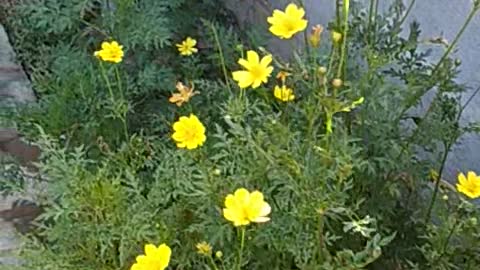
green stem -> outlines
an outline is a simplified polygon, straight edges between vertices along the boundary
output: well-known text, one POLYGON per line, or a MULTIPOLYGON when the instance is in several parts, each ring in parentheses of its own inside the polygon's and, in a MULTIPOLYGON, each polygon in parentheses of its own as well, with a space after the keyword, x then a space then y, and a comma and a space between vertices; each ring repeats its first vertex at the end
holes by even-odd
MULTIPOLYGON (((125 97, 125 95, 123 91, 122 83, 120 74, 119 69, 116 65, 115 68, 114 68, 116 76, 118 88, 122 99, 126 102, 125 97)), ((127 112, 126 112, 122 115, 122 119, 121 119, 123 126, 126 141, 128 142, 129 138, 128 126, 127 119, 127 112)))
POLYGON ((440 60, 434 68, 432 72, 433 76, 438 70, 450 54, 454 48, 455 48, 461 37, 464 33, 470 23, 475 16, 478 10, 477 8, 473 8, 470 13, 462 27, 456 36, 454 40, 447 49, 447 51, 445 52, 440 60))
POLYGON ((246 230, 244 226, 242 227, 241 228, 241 240, 239 253, 239 257, 237 267, 238 270, 240 270, 242 265, 243 253, 244 246, 245 240, 245 230, 246 230))
POLYGON ((119 70, 117 66, 114 67, 118 86, 119 92, 120 93, 122 98, 124 97, 123 89, 122 84, 122 83, 119 70))
POLYGON ((329 77, 331 69, 333 69, 333 66, 336 55, 336 51, 337 51, 334 45, 332 45, 332 50, 330 55, 329 64, 327 68, 327 72, 325 76, 325 80, 329 81, 329 77))
POLYGON ((217 47, 220 58, 222 69, 224 76, 225 82, 230 92, 232 92, 226 67, 225 60, 222 47, 218 37, 218 34, 214 25, 210 21, 210 25, 217 47))
POLYGON ((458 217, 455 221, 455 222, 450 230, 448 235, 443 246, 442 252, 440 257, 441 257, 445 254, 449 243, 451 238, 453 235, 455 231, 460 223, 458 219, 458 217))
MULTIPOLYGON (((344 19, 343 24, 344 22, 344 27, 342 37, 342 42, 343 40, 342 46, 340 60, 337 72, 337 78, 340 78, 342 75, 343 66, 345 65, 345 59, 347 52, 347 42, 348 28, 349 4, 349 0, 344 0, 343 7, 343 11, 344 19)), ((343 75, 345 79, 345 75, 346 77, 345 71, 343 75)))
POLYGON ((411 0, 410 4, 407 9, 401 20, 398 23, 394 31, 393 31, 394 33, 400 30, 401 27, 404 23, 410 14, 413 9, 413 8, 415 4, 416 0, 411 0))
POLYGON ((110 81, 106 73, 106 71, 104 67, 102 62, 100 60, 100 66, 102 75, 107 85, 108 91, 109 89, 110 97, 113 104, 115 102, 115 98, 113 92, 110 81))
POLYGON ((214 269, 215 270, 219 270, 214 261, 212 257, 213 256, 208 256, 209 258, 209 260, 212 265, 214 269))
POLYGON ((445 144, 445 150, 442 159, 440 168, 438 174, 438 178, 437 178, 435 183, 434 192, 428 208, 427 213, 425 219, 425 224, 427 224, 431 217, 431 213, 433 209, 438 193, 443 173, 443 172, 450 149, 453 144, 454 143, 447 143, 449 144, 445 144))
POLYGON ((373 20, 375 4, 376 0, 370 0, 369 15, 369 19, 367 29, 367 43, 370 44, 372 43, 371 34, 371 28, 373 24, 373 20))

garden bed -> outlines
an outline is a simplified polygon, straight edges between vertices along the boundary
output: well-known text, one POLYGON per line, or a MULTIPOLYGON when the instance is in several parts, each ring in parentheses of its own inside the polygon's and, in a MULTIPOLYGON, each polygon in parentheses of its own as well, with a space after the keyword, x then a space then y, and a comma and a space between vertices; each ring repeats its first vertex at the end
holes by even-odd
MULTIPOLYGON (((43 0, 25 1, 7 10, 8 32, 39 97, 38 103, 9 112, 19 130, 42 150, 37 181, 48 186, 36 203, 43 211, 26 237, 21 252, 25 263, 18 269, 303 269, 475 269, 480 263, 479 209, 472 201, 480 196, 480 177, 471 171, 461 172, 454 186, 443 180, 445 163, 453 146, 462 135, 479 131, 476 124, 461 125, 459 120, 467 104, 460 101, 466 86, 456 82, 461 64, 450 57, 464 31, 451 43, 445 45, 443 56, 433 60, 421 46, 419 24, 403 24, 411 9, 396 0, 384 15, 377 10, 378 0, 371 0, 367 7, 351 1, 337 1, 337 10, 330 25, 310 25, 303 6, 294 2, 270 11, 263 18, 267 27, 241 25, 221 1, 150 0, 132 1, 43 0), (288 59, 268 50, 266 35, 294 47, 288 59), (411 114, 427 92, 433 92, 433 97, 424 114, 411 114), (420 152, 434 158, 424 160, 420 152), (294 39, 303 41, 300 47, 294 39)), ((10 187, 16 180, 12 173, 3 173, 0 186, 10 187)), ((480 2, 474 1, 464 29, 480 9, 480 2)))

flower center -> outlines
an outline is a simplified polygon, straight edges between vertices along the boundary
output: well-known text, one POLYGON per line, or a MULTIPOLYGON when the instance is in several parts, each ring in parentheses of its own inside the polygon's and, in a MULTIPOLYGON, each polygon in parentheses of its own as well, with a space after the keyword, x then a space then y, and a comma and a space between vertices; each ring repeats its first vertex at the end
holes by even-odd
POLYGON ((291 32, 295 30, 295 23, 291 20, 285 20, 283 25, 288 32, 291 32))
POLYGON ((261 65, 257 65, 253 66, 250 70, 250 72, 255 79, 257 79, 261 78, 264 72, 264 70, 261 65))
POLYGON ((187 140, 191 140, 195 139, 197 135, 197 131, 196 128, 189 128, 185 130, 185 139, 187 140))

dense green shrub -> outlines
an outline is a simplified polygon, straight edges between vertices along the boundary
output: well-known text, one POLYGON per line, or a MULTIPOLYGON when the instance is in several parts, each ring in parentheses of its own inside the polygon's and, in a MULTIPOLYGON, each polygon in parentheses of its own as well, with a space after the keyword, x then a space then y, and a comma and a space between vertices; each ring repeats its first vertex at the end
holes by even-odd
MULTIPOLYGON (((406 39, 400 35, 406 13, 402 1, 394 1, 386 14, 377 14, 374 0, 367 9, 355 3, 339 5, 337 18, 327 29, 344 36, 337 41, 321 41, 321 49, 311 44, 295 51, 290 61, 274 56, 275 71, 267 84, 255 89, 239 90, 230 73, 240 68, 236 62, 250 48, 266 56, 268 52, 245 39, 216 1, 79 1, 28 1, 11 11, 18 15, 9 22, 14 39, 41 96, 39 106, 19 114, 18 124, 41 145, 44 153, 40 168, 49 189, 40 202, 46 211, 38 220, 38 228, 29 238, 23 251, 26 260, 25 269, 129 269, 146 244, 167 243, 173 250, 170 269, 474 269, 480 262, 479 209, 442 178, 444 164, 451 148, 462 134, 476 131, 476 125, 461 126, 458 122, 466 104, 460 104, 460 95, 467 87, 455 82, 460 65, 449 56, 456 43, 448 45, 442 58, 433 62, 426 51, 419 49, 419 25, 411 23, 406 39), (241 187, 262 192, 272 209, 270 222, 236 228, 222 216, 226 196, 241 187), (194 113, 206 127, 207 141, 195 150, 178 149, 172 139, 172 125, 179 117, 194 113), (110 37, 124 45, 126 53, 121 64, 103 64, 92 55, 110 37), (193 84, 200 93, 179 108, 168 101, 177 81, 193 84), (284 81, 277 79, 278 85, 287 84, 296 93, 294 102, 281 102, 271 93, 278 70, 291 73, 284 81), (180 57, 174 46, 187 36, 197 37, 199 53, 189 57, 180 57), (423 96, 432 91, 434 97, 425 112, 414 113, 423 96), (206 254, 197 254, 196 244, 208 242, 214 249, 206 254), (113 99, 103 75, 102 66, 114 90, 113 99)), ((472 17, 480 8, 477 0, 472 7, 472 17)))

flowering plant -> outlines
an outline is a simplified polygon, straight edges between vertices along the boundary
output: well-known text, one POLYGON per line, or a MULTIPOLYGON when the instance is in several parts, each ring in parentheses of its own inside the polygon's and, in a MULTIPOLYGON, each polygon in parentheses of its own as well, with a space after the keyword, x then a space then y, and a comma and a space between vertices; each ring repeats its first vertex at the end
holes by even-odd
MULTIPOLYGON (((463 32, 462 30, 439 59, 428 59, 422 52, 418 24, 411 24, 408 40, 399 35, 413 6, 404 7, 402 1, 396 1, 386 14, 380 14, 375 0, 365 7, 347 0, 337 2, 334 20, 327 26, 313 25, 305 6, 292 2, 263 16, 264 35, 294 47, 291 57, 283 57, 265 48, 266 42, 232 22, 227 9, 219 8, 214 1, 115 1, 115 7, 76 0, 67 2, 51 0, 59 5, 50 10, 25 3, 20 24, 33 20, 25 37, 41 37, 45 31, 36 31, 42 25, 54 26, 48 12, 67 9, 73 14, 90 14, 78 20, 72 19, 70 28, 49 30, 65 39, 72 30, 71 40, 45 40, 45 46, 58 42, 42 60, 48 62, 48 74, 33 76, 35 86, 42 90, 41 107, 21 113, 17 123, 42 147, 43 155, 39 167, 41 180, 47 182, 46 194, 39 194, 44 212, 35 223, 39 226, 24 244, 25 269, 236 269, 314 269, 327 270, 350 269, 471 269, 480 264, 478 219, 480 211, 474 200, 480 196, 479 178, 473 170, 457 171, 450 182, 444 166, 451 149, 464 133, 478 131, 476 124, 461 125, 459 119, 468 103, 461 103, 460 95, 466 88, 455 80, 460 64, 450 56, 463 32), (417 115, 412 112, 431 88, 437 90, 425 113, 417 115), (44 9, 44 23, 34 21, 44 9)), ((462 29, 466 29, 479 8, 476 2, 462 29)), ((26 55, 32 47, 20 47, 26 55)), ((39 75, 37 66, 32 64, 33 73, 39 75)))

